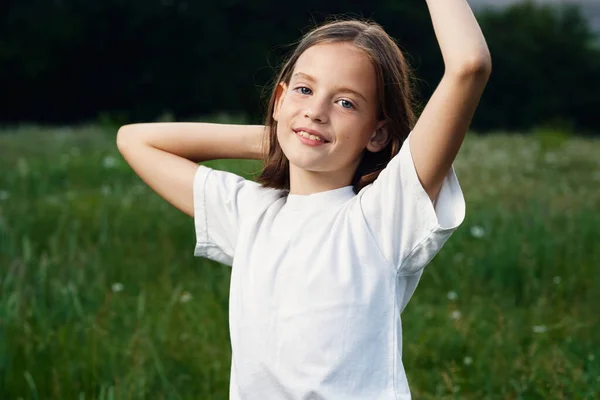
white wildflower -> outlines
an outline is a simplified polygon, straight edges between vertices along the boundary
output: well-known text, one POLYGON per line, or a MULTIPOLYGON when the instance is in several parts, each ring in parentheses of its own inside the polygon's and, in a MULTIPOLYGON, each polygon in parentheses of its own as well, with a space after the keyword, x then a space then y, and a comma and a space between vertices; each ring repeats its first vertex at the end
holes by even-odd
POLYGON ((133 187, 132 191, 134 195, 139 195, 143 193, 145 189, 145 187, 141 184, 135 184, 133 187))
POLYGON ((450 291, 449 293, 448 291, 447 298, 452 301, 453 301, 457 299, 457 297, 458 297, 456 292, 452 291, 450 291))
POLYGON ((23 158, 19 158, 19 159, 17 163, 17 170, 20 176, 23 177, 27 176, 29 173, 29 167, 27 161, 23 158))
POLYGON ((548 163, 553 164, 557 162, 558 161, 558 157, 556 153, 552 152, 547 152, 544 157, 545 161, 548 163))
POLYGON ((450 318, 457 320, 461 318, 461 312, 457 310, 455 310, 450 313, 450 318))
POLYGON ((559 276, 554 276, 553 279, 553 283, 557 285, 561 283, 561 277, 559 276))
POLYGON ((182 294, 180 297, 180 301, 181 303, 185 303, 189 302, 192 298, 192 295, 188 292, 187 291, 183 293, 182 294))
POLYGON ((536 325, 532 327, 533 332, 536 333, 544 333, 547 331, 547 327, 544 325, 536 325))
POLYGON ((70 129, 64 128, 57 128, 55 131, 55 137, 57 141, 64 142, 70 132, 70 129))
POLYGON ((472 226, 470 230, 470 232, 472 236, 477 238, 481 238, 484 236, 485 232, 482 226, 472 226))
POLYGON ((126 196, 122 198, 122 204, 124 208, 130 208, 130 205, 131 207, 133 201, 131 197, 127 196, 126 196))
POLYGON ((535 169, 535 164, 531 163, 532 162, 528 162, 523 165, 523 167, 524 171, 531 172, 533 172, 535 169))
POLYGON ((460 253, 456 253, 453 258, 453 261, 458 263, 462 261, 464 258, 464 254, 459 252, 460 253))
POLYGON ((468 366, 472 364, 473 361, 471 357, 467 356, 465 357, 464 357, 463 361, 464 365, 468 366))
POLYGON ((114 157, 109 155, 109 156, 104 157, 103 162, 103 167, 107 169, 115 167, 117 165, 117 161, 114 157))
POLYGON ((520 149, 520 155, 525 158, 527 158, 529 159, 533 157, 537 149, 533 146, 522 146, 520 149))
POLYGON ((124 287, 124 285, 123 284, 119 282, 116 282, 112 284, 111 288, 113 292, 117 293, 123 291, 124 287))
POLYGON ((62 204, 58 196, 54 195, 50 195, 52 196, 46 196, 45 200, 47 204, 54 206, 62 204))
POLYGON ((512 178, 513 178, 510 174, 506 174, 502 176, 501 179, 500 179, 503 184, 506 185, 510 184, 512 182, 512 178))

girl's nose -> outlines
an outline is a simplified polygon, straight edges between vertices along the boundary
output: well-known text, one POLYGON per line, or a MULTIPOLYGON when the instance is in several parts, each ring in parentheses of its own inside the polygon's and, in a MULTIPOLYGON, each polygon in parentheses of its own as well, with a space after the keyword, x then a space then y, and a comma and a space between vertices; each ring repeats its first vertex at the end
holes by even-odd
POLYGON ((328 110, 328 106, 325 101, 321 100, 322 101, 316 100, 307 105, 305 112, 305 117, 309 118, 313 121, 321 123, 327 122, 328 118, 327 114, 328 110))

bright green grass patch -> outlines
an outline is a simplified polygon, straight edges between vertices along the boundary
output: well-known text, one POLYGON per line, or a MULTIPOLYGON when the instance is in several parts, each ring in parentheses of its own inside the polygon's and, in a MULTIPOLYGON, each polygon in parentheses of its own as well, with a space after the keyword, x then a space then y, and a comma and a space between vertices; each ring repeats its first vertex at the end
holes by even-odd
MULTIPOLYGON (((229 267, 192 256, 195 239, 192 219, 173 208, 152 191, 131 170, 116 150, 114 131, 91 126, 74 128, 21 127, 0 134, 0 399, 227 399, 231 355, 228 330, 229 267)), ((425 271, 418 290, 404 313, 404 360, 414 399, 592 399, 600 397, 600 316, 600 142, 575 138, 557 140, 502 134, 483 137, 468 135, 454 166, 467 201, 467 219, 425 271)), ((251 178, 261 167, 258 161, 218 160, 206 164, 251 178)))

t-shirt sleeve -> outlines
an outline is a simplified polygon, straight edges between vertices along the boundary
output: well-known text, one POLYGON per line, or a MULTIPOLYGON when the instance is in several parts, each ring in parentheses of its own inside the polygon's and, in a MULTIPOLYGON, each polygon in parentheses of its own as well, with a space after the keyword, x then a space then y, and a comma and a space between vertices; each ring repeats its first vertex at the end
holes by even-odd
POLYGON ((241 224, 251 205, 256 201, 260 186, 255 182, 226 171, 216 170, 200 164, 194 177, 193 187, 194 221, 196 236, 194 255, 198 257, 204 257, 230 266, 232 265, 241 224))
POLYGON ((360 196, 360 204, 366 223, 383 255, 399 274, 412 274, 424 268, 434 257, 452 234, 465 219, 465 201, 453 165, 444 180, 436 200, 432 202, 419 180, 414 165, 409 144, 410 133, 397 155, 392 158, 386 167, 372 184, 364 188, 360 196))

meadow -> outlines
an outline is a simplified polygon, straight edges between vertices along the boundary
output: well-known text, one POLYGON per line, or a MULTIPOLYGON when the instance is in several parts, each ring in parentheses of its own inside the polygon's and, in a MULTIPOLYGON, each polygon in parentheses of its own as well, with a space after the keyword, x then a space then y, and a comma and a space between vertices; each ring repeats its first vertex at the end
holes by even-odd
MULTIPOLYGON (((229 267, 192 255, 195 243, 193 220, 165 202, 136 176, 115 148, 116 127, 99 124, 52 128, 26 125, 0 130, 0 399, 227 399, 231 356, 228 326, 229 267)), ((414 399, 600 399, 600 141, 541 128, 530 134, 468 135, 454 165, 467 202, 466 220, 426 269, 416 293, 404 313, 404 362, 414 399)), ((216 159, 205 164, 252 178, 260 170, 260 161, 216 159)))

